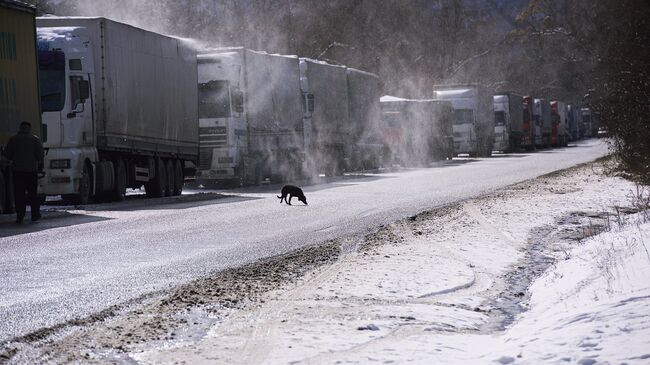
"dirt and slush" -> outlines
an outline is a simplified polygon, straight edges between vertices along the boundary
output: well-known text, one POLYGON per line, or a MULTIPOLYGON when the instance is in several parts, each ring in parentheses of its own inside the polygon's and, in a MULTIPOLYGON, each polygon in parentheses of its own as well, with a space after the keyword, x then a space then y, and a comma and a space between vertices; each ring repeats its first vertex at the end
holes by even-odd
POLYGON ((422 334, 439 342, 439 335, 489 335, 505 331, 528 308, 530 284, 558 261, 567 259, 572 247, 589 237, 599 234, 639 210, 630 206, 630 194, 636 187, 620 178, 604 176, 602 162, 594 162, 507 187, 487 195, 420 213, 389 225, 378 227, 370 234, 346 237, 238 268, 216 273, 212 276, 182 285, 169 292, 153 293, 86 318, 81 318, 14 339, 2 345, 0 363, 222 363, 226 364, 275 363, 348 363, 422 361, 432 357, 410 359, 408 346, 429 346, 431 351, 443 351, 444 343, 437 350, 422 334))

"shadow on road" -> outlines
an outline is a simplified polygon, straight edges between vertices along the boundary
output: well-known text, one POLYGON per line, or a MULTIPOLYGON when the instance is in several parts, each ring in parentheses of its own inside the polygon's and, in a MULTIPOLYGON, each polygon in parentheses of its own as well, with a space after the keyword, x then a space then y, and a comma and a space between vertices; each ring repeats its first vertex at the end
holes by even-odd
POLYGON ((102 221, 110 220, 111 218, 93 216, 89 215, 73 213, 62 211, 56 212, 43 212, 43 219, 37 222, 33 223, 29 221, 29 215, 28 213, 24 224, 20 225, 15 224, 13 220, 0 222, 0 238, 42 231, 55 228, 67 227, 77 225, 102 221))
POLYGON ((257 197, 233 195, 210 192, 201 192, 199 193, 191 194, 174 197, 154 198, 148 198, 145 194, 137 195, 128 195, 125 201, 121 202, 104 203, 90 204, 82 206, 72 206, 68 205, 63 201, 48 201, 47 205, 70 210, 101 211, 133 211, 156 210, 176 210, 185 209, 208 205, 224 204, 251 200, 262 199, 257 197))

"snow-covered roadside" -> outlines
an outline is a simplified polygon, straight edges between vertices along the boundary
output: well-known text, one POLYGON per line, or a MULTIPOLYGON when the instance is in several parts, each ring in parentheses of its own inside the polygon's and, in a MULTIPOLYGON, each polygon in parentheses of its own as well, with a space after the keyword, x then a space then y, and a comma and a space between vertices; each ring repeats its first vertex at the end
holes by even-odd
MULTIPOLYGON (((366 239, 359 248, 357 241, 345 243, 341 260, 288 290, 273 293, 257 308, 236 313, 212 329, 206 337, 197 342, 175 343, 130 355, 141 363, 296 363, 491 363, 636 363, 650 362, 650 331, 648 303, 650 296, 650 259, 645 248, 650 240, 649 224, 630 226, 578 243, 574 235, 595 228, 599 211, 612 211, 611 207, 629 205, 627 197, 633 185, 620 179, 601 177, 588 166, 521 184, 488 196, 397 223, 366 239), (562 259, 534 282, 530 289, 530 310, 516 317, 516 322, 504 331, 485 333, 486 324, 499 317, 493 303, 503 299, 509 288, 508 273, 518 270, 515 265, 526 264, 526 248, 539 241, 545 245, 549 255, 562 259)), ((513 295, 528 298, 528 293, 508 293, 513 295)))

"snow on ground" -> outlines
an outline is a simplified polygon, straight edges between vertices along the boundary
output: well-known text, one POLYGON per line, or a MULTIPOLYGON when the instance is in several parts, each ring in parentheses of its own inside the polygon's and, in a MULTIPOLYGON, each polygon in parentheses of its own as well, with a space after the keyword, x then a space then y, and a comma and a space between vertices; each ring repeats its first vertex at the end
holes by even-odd
POLYGON ((361 243, 352 239, 342 245, 343 255, 337 263, 316 273, 291 289, 273 293, 258 307, 236 313, 217 325, 199 342, 173 343, 130 355, 140 363, 217 363, 240 364, 332 363, 353 364, 380 363, 468 363, 535 364, 539 363, 618 364, 650 363, 650 254, 650 223, 641 223, 641 215, 627 216, 628 225, 616 224, 624 216, 607 216, 599 213, 628 205, 632 184, 617 178, 602 177, 588 166, 520 184, 485 197, 435 211, 385 227, 361 243), (521 279, 533 281, 527 293, 510 292, 518 277, 510 274, 530 270, 538 261, 528 248, 543 244, 543 254, 557 258, 556 263, 521 279), (498 309, 501 304, 514 297, 522 297, 520 304, 529 310, 517 314, 511 325, 498 309), (600 230, 602 225, 614 228, 610 231, 582 241, 577 236, 600 230))

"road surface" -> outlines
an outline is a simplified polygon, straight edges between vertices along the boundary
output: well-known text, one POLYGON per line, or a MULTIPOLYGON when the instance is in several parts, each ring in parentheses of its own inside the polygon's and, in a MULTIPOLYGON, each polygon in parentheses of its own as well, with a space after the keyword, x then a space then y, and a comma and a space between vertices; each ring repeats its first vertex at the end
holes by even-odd
POLYGON ((114 304, 119 304, 147 293, 162 290, 225 268, 234 267, 348 234, 361 234, 377 226, 432 208, 479 195, 495 189, 598 158, 607 153, 607 146, 601 141, 591 140, 570 147, 527 154, 503 155, 487 159, 458 159, 435 167, 390 173, 349 176, 333 182, 304 187, 309 207, 294 200, 294 206, 281 205, 276 197, 280 188, 252 188, 228 191, 225 198, 193 201, 173 200, 140 201, 135 204, 107 204, 88 207, 84 210, 67 210, 52 214, 41 222, 17 227, 5 218, 0 224, 0 344, 24 334, 98 312, 114 304))

